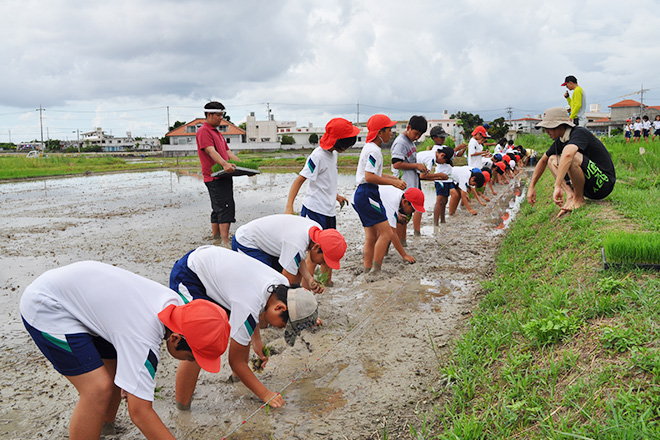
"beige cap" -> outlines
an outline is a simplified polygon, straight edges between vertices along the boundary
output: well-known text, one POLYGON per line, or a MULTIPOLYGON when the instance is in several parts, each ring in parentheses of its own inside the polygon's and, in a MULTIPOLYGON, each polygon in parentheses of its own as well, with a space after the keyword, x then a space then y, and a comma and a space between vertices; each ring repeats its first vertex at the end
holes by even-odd
POLYGON ((568 113, 566 109, 562 107, 553 107, 546 110, 543 117, 542 121, 535 126, 538 128, 555 128, 563 124, 565 124, 573 128, 575 125, 571 120, 568 113))
POLYGON ((286 325, 285 332, 285 341, 291 346, 293 346, 296 338, 302 330, 316 325, 318 317, 318 305, 315 297, 311 292, 301 287, 302 288, 289 289, 287 297, 287 306, 289 314, 289 320, 286 325))

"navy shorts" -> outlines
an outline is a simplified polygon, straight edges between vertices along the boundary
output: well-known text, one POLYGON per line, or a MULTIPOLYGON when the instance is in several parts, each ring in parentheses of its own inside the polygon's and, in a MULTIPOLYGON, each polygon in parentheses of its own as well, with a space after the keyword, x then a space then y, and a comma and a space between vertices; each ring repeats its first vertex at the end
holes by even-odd
POLYGON ((583 155, 583 160, 581 166, 585 176, 584 195, 590 199, 597 200, 602 199, 609 195, 613 189, 616 180, 614 176, 605 173, 592 161, 588 157, 583 155))
POLYGON ((301 216, 306 217, 320 224, 322 229, 336 229, 336 217, 332 215, 332 217, 317 213, 308 209, 303 205, 301 211, 301 216))
POLYGON ((630 131, 626 131, 625 134, 625 138, 629 138, 627 139, 631 138, 631 133, 630 131))
POLYGON ((240 252, 258 260, 272 268, 277 271, 281 273, 283 269, 279 262, 279 257, 272 256, 261 250, 247 247, 242 245, 237 241, 235 235, 232 239, 232 251, 240 252))
MULTIPOLYGON (((169 287, 178 293, 183 299, 185 303, 189 303, 191 300, 200 299, 208 300, 217 304, 207 295, 205 287, 197 275, 187 266, 188 257, 194 251, 190 251, 175 263, 170 274, 169 287)), ((230 315, 230 310, 219 304, 218 305, 226 311, 228 318, 230 315)))
POLYGON ((91 335, 87 333, 80 333, 61 335, 52 335, 41 331, 32 326, 23 319, 23 323, 34 341, 41 351, 59 373, 66 376, 77 376, 94 370, 103 366, 103 359, 117 359, 116 349, 107 341, 100 337, 91 335))
POLYGON ((660 129, 656 129, 654 132, 654 136, 660 136, 660 129))
POLYGON ((643 137, 645 137, 645 138, 649 136, 649 134, 650 130, 648 129, 643 129, 643 137))
POLYGON ((388 221, 386 216, 385 209, 380 198, 380 195, 378 191, 378 185, 366 183, 359 185, 354 195, 354 202, 353 206, 360 218, 363 227, 370 227, 382 222, 386 222, 388 221))
POLYGON ((205 182, 210 196, 212 210, 211 217, 211 223, 232 223, 236 222, 235 217, 235 205, 233 197, 233 180, 229 177, 217 178, 209 182, 205 182))
POLYGON ((641 137, 641 132, 639 130, 635 130, 634 132, 634 136, 632 137, 639 138, 641 137))
POLYGON ((454 188, 455 188, 455 184, 452 182, 434 182, 435 186, 436 194, 438 196, 443 196, 448 197, 450 194, 450 190, 454 188))

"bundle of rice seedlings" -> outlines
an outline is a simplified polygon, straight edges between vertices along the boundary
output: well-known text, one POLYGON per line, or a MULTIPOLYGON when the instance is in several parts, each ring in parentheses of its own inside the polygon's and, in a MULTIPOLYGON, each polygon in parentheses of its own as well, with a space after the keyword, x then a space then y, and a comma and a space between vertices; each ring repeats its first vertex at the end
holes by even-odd
POLYGON ((640 264, 660 264, 660 233, 647 232, 645 233, 631 233, 618 231, 609 233, 604 240, 604 247, 607 258, 610 262, 640 264))

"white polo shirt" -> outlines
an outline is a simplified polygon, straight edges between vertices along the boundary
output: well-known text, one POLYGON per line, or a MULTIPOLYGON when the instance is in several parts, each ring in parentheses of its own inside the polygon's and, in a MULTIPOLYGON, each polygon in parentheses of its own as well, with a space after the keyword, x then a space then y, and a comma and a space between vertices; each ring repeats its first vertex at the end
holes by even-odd
POLYGON ((381 148, 373 142, 369 142, 364 145, 361 152, 356 172, 356 182, 358 185, 366 183, 365 174, 366 172, 370 172, 376 175, 380 176, 382 175, 383 159, 381 148))
POLYGON ((335 217, 336 213, 335 209, 337 193, 337 152, 325 150, 318 146, 309 156, 306 161, 305 165, 299 174, 304 177, 309 181, 309 185, 306 195, 303 200, 303 205, 308 209, 317 213, 330 217, 335 217))

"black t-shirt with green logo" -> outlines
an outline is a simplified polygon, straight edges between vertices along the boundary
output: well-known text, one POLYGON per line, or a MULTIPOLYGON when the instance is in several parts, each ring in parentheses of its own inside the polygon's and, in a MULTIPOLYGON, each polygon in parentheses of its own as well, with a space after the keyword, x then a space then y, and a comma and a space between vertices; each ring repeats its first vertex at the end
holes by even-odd
POLYGON ((612 184, 616 178, 614 165, 610 154, 602 142, 594 135, 590 131, 583 127, 572 127, 568 142, 562 142, 559 138, 555 140, 545 154, 548 156, 555 155, 561 155, 563 148, 567 145, 572 144, 576 145, 581 153, 597 165, 600 170, 608 176, 612 178, 612 184))

